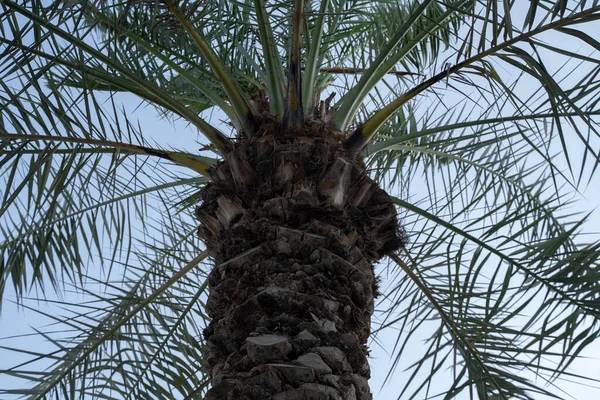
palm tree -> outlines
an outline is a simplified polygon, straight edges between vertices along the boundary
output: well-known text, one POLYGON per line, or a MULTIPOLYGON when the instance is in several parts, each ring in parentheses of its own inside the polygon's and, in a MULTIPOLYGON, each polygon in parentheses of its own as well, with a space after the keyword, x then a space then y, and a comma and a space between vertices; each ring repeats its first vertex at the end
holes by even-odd
POLYGON ((0 298, 15 297, 19 304, 53 322, 33 336, 48 341, 47 352, 33 351, 23 337, 1 351, 30 357, 2 370, 12 385, 0 393, 37 399, 113 398, 136 399, 371 399, 368 340, 387 328, 397 330, 395 343, 384 343, 398 367, 408 370, 398 385, 397 397, 430 398, 528 399, 562 395, 560 383, 571 379, 587 382, 587 375, 571 371, 571 364, 600 333, 599 242, 587 243, 583 216, 567 208, 596 176, 598 164, 599 40, 592 34, 600 18, 599 2, 573 1, 490 2, 481 0, 361 1, 336 0, 269 2, 262 0, 232 2, 172 0, 78 1, 0 0, 0 128, 2 172, 0 298), (199 136, 198 150, 157 131, 136 116, 138 103, 130 94, 155 107, 160 116, 199 136), (373 271, 383 268, 385 287, 373 271), (415 359, 407 349, 421 351, 415 359))

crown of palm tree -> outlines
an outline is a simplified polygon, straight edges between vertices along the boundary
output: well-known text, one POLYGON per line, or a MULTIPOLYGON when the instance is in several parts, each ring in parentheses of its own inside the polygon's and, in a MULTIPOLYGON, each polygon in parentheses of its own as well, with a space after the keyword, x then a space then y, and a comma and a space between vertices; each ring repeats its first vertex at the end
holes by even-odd
POLYGON ((410 238, 407 247, 390 257, 376 335, 388 327, 396 333, 395 342, 386 344, 394 359, 387 381, 398 366, 409 371, 396 395, 403 398, 456 397, 507 399, 559 395, 561 379, 590 380, 586 374, 571 373, 569 366, 599 334, 600 242, 588 242, 583 234, 588 215, 570 213, 567 207, 596 176, 599 163, 599 41, 594 35, 600 14, 598 2, 572 1, 489 2, 481 0, 363 1, 323 0, 308 2, 135 0, 123 2, 0 0, 0 153, 1 189, 0 301, 13 294, 21 304, 53 323, 35 334, 49 342, 47 352, 31 351, 24 343, 2 346, 3 351, 31 357, 0 372, 28 387, 0 390, 1 395, 24 395, 33 398, 192 398, 208 388, 202 352, 208 251, 196 236, 197 224, 189 211, 212 176, 210 171, 241 141, 260 137, 268 120, 292 132, 315 120, 343 137, 345 151, 363 157, 374 178, 392 192, 410 238), (130 94, 155 107, 158 115, 181 122, 200 137, 199 152, 171 146, 179 140, 149 131, 137 122, 130 94), (43 312, 30 301, 44 301, 62 310, 60 316, 43 312), (407 350, 425 336, 419 357, 409 359, 407 350), (73 290, 85 301, 61 299, 73 290))

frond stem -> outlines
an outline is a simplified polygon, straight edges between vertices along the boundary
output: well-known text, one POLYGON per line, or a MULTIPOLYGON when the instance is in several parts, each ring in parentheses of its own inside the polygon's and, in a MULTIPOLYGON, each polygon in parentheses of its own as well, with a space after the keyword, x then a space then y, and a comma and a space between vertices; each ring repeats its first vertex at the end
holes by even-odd
POLYGON ((205 250, 188 263, 158 288, 149 296, 143 300, 132 310, 106 332, 94 343, 84 350, 82 354, 73 361, 70 366, 61 371, 54 380, 46 384, 42 384, 43 389, 36 395, 35 399, 41 400, 70 373, 92 353, 96 350, 119 330, 124 324, 128 322, 136 315, 152 302, 169 289, 173 285, 194 268, 201 262, 208 257, 208 251, 205 250))
POLYGON ((284 84, 283 79, 284 74, 281 62, 271 26, 269 22, 269 16, 266 9, 265 0, 254 0, 254 2, 263 52, 267 78, 267 85, 269 100, 269 105, 271 113, 278 117, 282 117, 284 110, 284 101, 282 88, 284 84))
POLYGON ((468 360, 469 355, 474 359, 485 372, 498 392, 504 398, 503 392, 500 386, 493 377, 484 362, 468 340, 464 337, 454 323, 435 298, 429 289, 419 277, 396 255, 394 254, 389 256, 407 275, 417 286, 427 298, 431 304, 436 310, 444 323, 456 342, 461 344, 458 348, 465 360, 468 360))
POLYGON ((172 0, 164 0, 166 5, 191 38, 200 52, 207 61, 220 82, 228 98, 236 113, 240 123, 246 135, 253 136, 257 128, 255 125, 255 113, 247 100, 242 94, 238 86, 210 46, 198 32, 195 28, 179 9, 177 8, 172 0))
POLYGON ((301 59, 301 48, 302 26, 304 7, 304 0, 295 0, 294 7, 292 40, 289 63, 287 96, 283 124, 284 129, 293 128, 302 124, 304 119, 302 107, 301 59))
MULTIPOLYGON (((207 122, 186 106, 174 100, 165 92, 159 88, 140 78, 117 62, 94 48, 38 15, 28 10, 22 6, 9 0, 3 0, 3 4, 27 18, 36 24, 47 29, 76 47, 89 54, 112 68, 139 85, 149 92, 152 96, 160 100, 159 104, 164 105, 165 102, 174 110, 193 124, 211 141, 219 151, 226 152, 231 146, 229 139, 218 130, 207 122)), ((35 53, 33 47, 26 50, 35 53)))
MULTIPOLYGON (((341 74, 356 75, 366 73, 367 71, 366 69, 345 67, 330 67, 328 68, 320 68, 319 72, 323 73, 336 74, 341 74)), ((422 76, 424 74, 405 71, 390 71, 386 72, 387 75, 402 76, 422 76)))
POLYGON ((129 151, 134 153, 162 158, 193 170, 210 179, 209 169, 210 165, 202 160, 207 160, 206 158, 185 153, 161 150, 148 147, 113 141, 83 138, 40 135, 16 134, 0 132, 0 139, 12 141, 20 140, 29 141, 39 141, 68 143, 85 144, 116 149, 129 151))
POLYGON ((380 128, 393 114, 396 111, 412 99, 435 84, 458 72, 476 62, 493 55, 507 48, 541 33, 564 26, 579 23, 581 19, 600 11, 600 5, 589 9, 550 23, 530 31, 517 36, 500 44, 494 46, 484 51, 461 62, 449 67, 435 75, 431 77, 399 97, 386 106, 377 111, 361 126, 352 133, 344 143, 345 147, 357 153, 363 150, 380 128))
POLYGON ((305 71, 302 84, 303 108, 304 113, 309 114, 314 106, 314 91, 316 75, 319 68, 318 63, 320 59, 322 41, 324 28, 325 14, 331 0, 321 0, 320 9, 312 35, 309 52, 307 58, 305 71))

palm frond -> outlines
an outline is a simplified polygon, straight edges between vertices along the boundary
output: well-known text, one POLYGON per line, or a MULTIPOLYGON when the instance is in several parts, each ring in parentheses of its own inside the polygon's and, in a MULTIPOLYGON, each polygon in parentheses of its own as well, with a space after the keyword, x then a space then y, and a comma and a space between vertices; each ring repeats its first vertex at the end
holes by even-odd
POLYGON ((193 152, 194 140, 152 131, 136 107, 150 105, 165 119, 189 125, 210 141, 200 149, 225 153, 235 145, 223 132, 232 126, 250 136, 257 132, 254 118, 270 112, 277 121, 285 109, 293 127, 306 116, 320 117, 343 133, 352 130, 344 145, 356 153, 363 151, 373 176, 392 192, 412 241, 400 255, 393 255, 378 312, 375 341, 390 352, 391 367, 384 379, 398 398, 436 398, 527 399, 568 396, 561 385, 567 380, 597 384, 589 372, 571 368, 600 336, 600 243, 589 238, 589 215, 581 212, 581 191, 596 180, 599 164, 600 44, 591 29, 600 21, 598 2, 546 0, 528 2, 472 0, 414 1, 314 0, 309 2, 221 1, 4 1, 0 3, 0 185, 0 300, 15 296, 17 304, 49 324, 27 336, 1 338, 0 349, 19 358, 14 364, 0 357, 0 375, 11 378, 0 397, 61 398, 192 398, 204 395, 210 382, 203 369, 202 330, 205 326, 206 271, 201 265, 203 246, 194 238, 197 227, 187 211, 198 203, 211 166, 219 161, 193 152), (41 351, 18 342, 35 338, 46 346, 41 351), (318 115, 313 112, 322 94, 327 96, 318 115), (329 108, 335 94, 342 98, 329 108), (290 59, 287 70, 280 59, 290 59))
POLYGON ((304 0, 295 0, 293 10, 293 20, 291 40, 291 46, 289 54, 288 80, 286 102, 283 124, 284 128, 293 128, 301 125, 304 119, 302 95, 301 50, 302 29, 304 21, 304 0))
MULTIPOLYGON (((515 45, 526 43, 531 39, 547 31, 559 29, 578 24, 594 22, 600 17, 600 6, 593 6, 579 12, 574 12, 557 20, 546 23, 540 22, 534 29, 513 36, 514 31, 511 31, 511 38, 503 42, 495 44, 498 35, 493 35, 492 46, 481 51, 452 66, 446 68, 403 94, 376 112, 356 130, 351 134, 346 143, 347 147, 359 152, 366 146, 374 135, 395 112, 424 91, 466 69, 490 56, 496 56, 506 62, 537 78, 548 94, 548 101, 552 104, 554 113, 558 113, 573 110, 586 120, 584 111, 580 110, 569 97, 552 79, 539 63, 535 62, 528 53, 520 49, 515 45), (526 65, 520 63, 515 59, 522 59, 526 59, 526 65)), ((492 81, 500 78, 494 69, 482 68, 477 68, 474 73, 483 75, 492 81)), ((595 158, 599 157, 592 148, 587 149, 595 158)), ((594 132, 598 134, 593 125, 589 125, 594 132)), ((564 134, 560 136, 564 143, 564 134)))
POLYGON ((273 34, 266 7, 265 0, 255 0, 254 3, 256 11, 257 20, 265 61, 268 94, 270 110, 272 114, 279 117, 283 117, 284 107, 284 101, 282 88, 284 87, 283 68, 279 52, 273 34))
POLYGON ((416 2, 412 5, 400 8, 395 12, 400 15, 402 23, 394 33, 394 35, 385 46, 377 52, 377 56, 358 82, 345 96, 340 102, 339 108, 333 121, 337 128, 341 131, 345 131, 354 120, 356 112, 373 87, 382 79, 385 74, 393 68, 406 57, 412 57, 417 46, 436 43, 436 35, 447 42, 449 34, 453 30, 457 29, 456 19, 458 14, 456 10, 464 7, 471 8, 471 2, 461 0, 449 5, 445 8, 436 2, 427 0, 420 4, 416 2), (439 29, 442 33, 436 33, 439 29))
POLYGON ((248 135, 253 136, 256 130, 255 121, 255 113, 252 109, 248 101, 241 92, 237 85, 209 45, 192 24, 178 8, 176 4, 169 0, 164 0, 170 12, 175 16, 176 20, 180 23, 196 45, 201 54, 204 56, 214 73, 220 81, 224 90, 227 95, 232 106, 236 112, 238 121, 248 135))
MULTIPOLYGON (((569 205, 563 185, 557 181, 569 182, 569 176, 559 174, 560 170, 535 152, 520 136, 531 134, 528 128, 510 129, 514 125, 527 120, 518 115, 512 122, 508 118, 495 127, 491 124, 454 125, 442 119, 439 129, 405 134, 388 140, 403 144, 385 144, 372 162, 395 169, 402 197, 397 203, 407 212, 406 223, 415 234, 406 255, 411 273, 418 274, 424 298, 409 303, 405 300, 406 283, 385 291, 390 302, 384 325, 392 326, 407 318, 428 318, 415 315, 417 305, 433 308, 442 313, 441 330, 431 333, 429 352, 411 367, 414 373, 405 390, 414 390, 413 396, 420 397, 431 387, 441 388, 434 372, 447 366, 454 369, 456 378, 452 387, 446 389, 452 397, 472 387, 481 398, 535 398, 536 394, 550 395, 533 383, 536 376, 550 383, 555 375, 569 372, 566 368, 583 348, 597 337, 599 332, 595 322, 600 311, 594 298, 600 287, 586 277, 597 270, 600 255, 597 243, 583 244, 578 234, 582 221, 571 223, 573 215, 563 216, 563 208, 569 205), (462 334, 472 335, 464 342, 452 332, 456 325, 462 334), (426 186, 413 189, 409 182, 424 178, 426 186), (432 362, 430 374, 423 375, 427 364, 432 362), (473 135, 461 130, 470 125, 473 135), (567 285, 564 277, 568 275, 572 279, 567 285), (553 367, 546 363, 547 359, 553 360, 553 367), (449 361, 458 357, 462 362, 449 361), (536 163, 525 163, 536 158, 536 163)), ((394 367, 401 360, 415 330, 408 335, 402 334, 395 352, 394 367)), ((548 114, 530 119, 537 124, 554 116, 548 114)), ((416 129, 416 122, 406 122, 406 129, 416 129)), ((551 134, 543 139, 551 142, 551 134)), ((544 147, 542 140, 536 146, 544 147)))
MULTIPOLYGON (((225 102, 226 95, 214 80, 212 76, 184 52, 177 53, 171 47, 165 47, 164 43, 155 39, 157 29, 153 30, 149 38, 143 37, 144 31, 138 32, 137 25, 144 25, 142 21, 128 21, 111 10, 98 8, 91 4, 82 8, 83 13, 95 29, 104 31, 106 37, 104 45, 111 46, 115 55, 126 65, 136 64, 135 70, 156 71, 148 75, 154 76, 158 80, 157 84, 171 93, 177 93, 185 97, 180 99, 185 105, 185 100, 190 99, 193 103, 187 105, 200 112, 212 106, 216 106, 224 112, 233 123, 237 121, 233 108, 225 102), (159 63, 162 62, 169 70, 179 75, 173 76, 166 76, 164 67, 159 63)), ((82 84, 76 81, 69 82, 68 86, 78 85, 82 84)))
MULTIPOLYGON (((70 338, 65 338, 65 332, 48 332, 42 334, 56 346, 56 351, 51 357, 35 354, 31 360, 6 372, 17 378, 38 382, 37 386, 25 392, 18 391, 34 399, 91 395, 96 396, 108 390, 125 398, 135 398, 139 395, 165 396, 173 391, 186 395, 206 381, 202 368, 202 357, 198 346, 187 348, 199 334, 206 319, 198 307, 206 288, 206 272, 198 269, 198 265, 207 255, 188 242, 196 228, 180 220, 169 227, 174 229, 164 239, 144 244, 150 248, 157 246, 155 259, 148 260, 140 254, 139 265, 127 265, 130 275, 122 281, 106 282, 92 276, 87 277, 87 288, 82 288, 81 294, 86 300, 76 304, 44 300, 48 305, 64 308, 65 316, 44 315, 47 319, 69 327, 70 338), (30 367, 44 361, 52 363, 42 376, 30 372, 30 367), (181 256, 190 252, 200 254, 181 269, 181 256), (95 286, 104 286, 107 292, 100 293, 95 286), (182 362, 182 367, 174 371, 173 366, 182 362), (58 334, 60 339, 51 339, 58 334)), ((7 350, 21 352, 15 347, 7 350)), ((11 394, 12 390, 6 390, 3 394, 11 394)))
MULTIPOLYGON (((217 129, 198 116, 191 110, 175 100, 168 94, 122 66, 119 62, 88 45, 82 40, 74 36, 45 18, 11 1, 3 2, 5 7, 27 19, 36 27, 47 29, 49 34, 66 41, 80 51, 92 56, 95 62, 100 62, 121 75, 112 77, 110 73, 104 73, 105 68, 99 67, 97 73, 93 74, 93 68, 84 68, 85 71, 102 80, 107 80, 118 88, 129 90, 171 110, 186 118, 192 123, 219 149, 223 149, 229 147, 229 140, 217 129)), ((13 32, 13 40, 19 41, 25 35, 26 31, 13 32)), ((85 63, 83 59, 78 59, 80 65, 85 63)), ((23 49, 20 45, 14 46, 18 49, 23 49)), ((34 48, 42 43, 33 45, 34 48)))

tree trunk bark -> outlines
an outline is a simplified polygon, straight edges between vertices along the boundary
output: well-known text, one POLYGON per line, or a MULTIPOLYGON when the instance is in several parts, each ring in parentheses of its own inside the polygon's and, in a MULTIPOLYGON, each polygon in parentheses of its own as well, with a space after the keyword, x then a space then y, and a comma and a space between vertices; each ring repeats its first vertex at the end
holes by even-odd
POLYGON ((340 135, 330 131, 325 124, 314 121, 293 132, 280 133, 277 123, 263 123, 263 136, 251 141, 242 140, 213 171, 214 180, 203 192, 203 202, 196 212, 201 224, 200 232, 216 264, 209 276, 209 297, 205 308, 212 321, 205 331, 205 366, 212 378, 212 387, 204 399, 291 400, 309 399, 338 400, 364 400, 372 398, 368 384, 370 373, 367 346, 377 287, 372 265, 382 256, 394 251, 403 244, 404 236, 398 224, 396 211, 388 195, 367 176, 362 161, 353 157, 342 148, 340 135))

